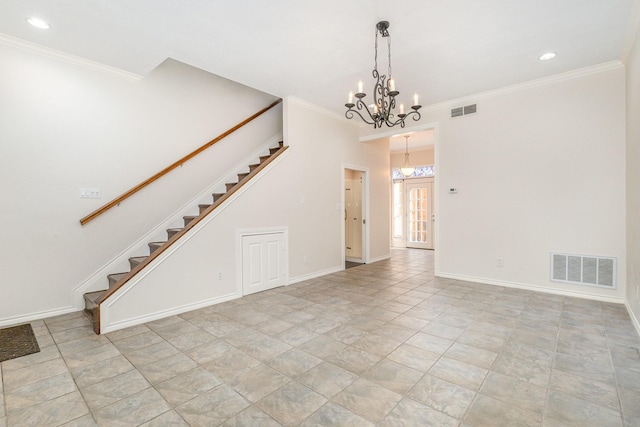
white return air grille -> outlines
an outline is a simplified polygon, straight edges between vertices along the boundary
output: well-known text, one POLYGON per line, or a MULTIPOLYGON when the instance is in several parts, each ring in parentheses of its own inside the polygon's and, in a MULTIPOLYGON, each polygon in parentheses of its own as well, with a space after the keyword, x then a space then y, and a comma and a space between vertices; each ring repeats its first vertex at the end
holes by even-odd
POLYGON ((570 283, 609 288, 615 289, 616 285, 615 281, 616 275, 616 259, 611 257, 590 256, 570 254, 551 253, 551 281, 570 283))
POLYGON ((454 118, 477 113, 477 104, 472 104, 470 105, 458 107, 451 109, 451 118, 454 118))

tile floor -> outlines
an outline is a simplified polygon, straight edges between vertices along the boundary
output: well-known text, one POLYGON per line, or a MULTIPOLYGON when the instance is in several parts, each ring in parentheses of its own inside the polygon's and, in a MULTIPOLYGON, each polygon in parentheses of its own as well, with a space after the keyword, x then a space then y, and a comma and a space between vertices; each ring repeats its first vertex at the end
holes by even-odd
POLYGON ((434 279, 432 252, 415 250, 394 250, 392 260, 371 264, 101 336, 95 336, 82 312, 33 322, 42 352, 1 363, 0 426, 216 426, 521 426, 640 426, 640 340, 623 305, 619 305, 451 280, 434 279))

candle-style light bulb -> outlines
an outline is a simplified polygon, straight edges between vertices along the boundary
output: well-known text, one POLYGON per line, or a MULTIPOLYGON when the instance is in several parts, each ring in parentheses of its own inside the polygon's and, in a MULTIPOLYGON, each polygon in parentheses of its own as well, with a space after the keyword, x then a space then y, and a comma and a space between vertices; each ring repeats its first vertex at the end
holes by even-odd
POLYGON ((395 83, 394 79, 390 79, 389 82, 389 87, 390 91, 395 91, 395 83))
POLYGON ((418 95, 416 94, 414 94, 414 105, 419 105, 418 102, 418 95))
POLYGON ((363 85, 362 81, 359 81, 358 86, 358 93, 363 93, 363 85))
POLYGON ((351 104, 353 103, 353 92, 350 92, 348 98, 348 103, 351 104))
POLYGON ((402 104, 400 104, 400 114, 404 114, 404 105, 402 104))

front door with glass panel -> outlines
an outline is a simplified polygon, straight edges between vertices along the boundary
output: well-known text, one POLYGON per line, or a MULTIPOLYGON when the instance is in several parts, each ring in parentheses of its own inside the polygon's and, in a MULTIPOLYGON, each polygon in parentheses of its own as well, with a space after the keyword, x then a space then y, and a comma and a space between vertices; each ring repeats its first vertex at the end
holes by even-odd
POLYGON ((418 180, 405 180, 404 185, 405 195, 404 193, 406 222, 405 232, 406 240, 406 247, 412 248, 433 249, 433 213, 432 180, 420 179, 418 180))

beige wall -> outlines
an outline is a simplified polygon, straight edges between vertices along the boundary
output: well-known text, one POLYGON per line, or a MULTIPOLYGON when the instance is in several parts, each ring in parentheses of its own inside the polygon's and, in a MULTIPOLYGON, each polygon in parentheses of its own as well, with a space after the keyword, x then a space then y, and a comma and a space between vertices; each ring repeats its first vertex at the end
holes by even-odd
POLYGON ((626 164, 627 176, 626 185, 627 207, 626 213, 627 233, 627 258, 628 262, 627 275, 628 286, 626 296, 627 304, 633 314, 636 327, 640 333, 640 166, 640 39, 640 30, 635 35, 634 43, 630 56, 626 64, 626 133, 627 142, 626 149, 626 164))

